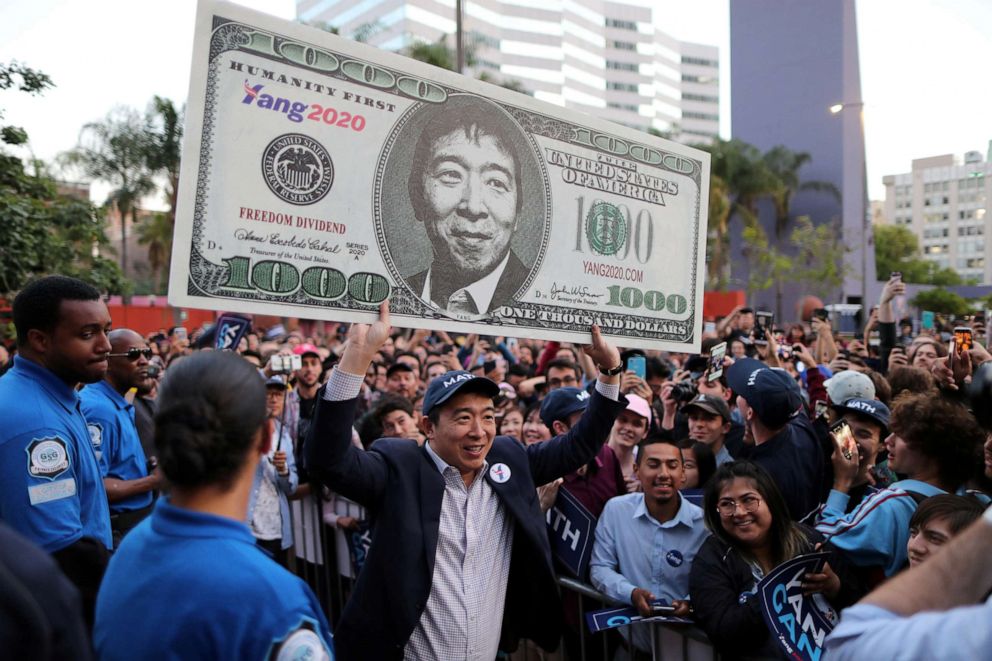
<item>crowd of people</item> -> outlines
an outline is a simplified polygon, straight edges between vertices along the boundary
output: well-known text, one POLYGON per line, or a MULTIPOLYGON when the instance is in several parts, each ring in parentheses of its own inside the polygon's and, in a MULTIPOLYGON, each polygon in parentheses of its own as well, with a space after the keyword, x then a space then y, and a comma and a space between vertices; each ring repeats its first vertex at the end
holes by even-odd
MULTIPOLYGON (((755 586, 779 564, 815 550, 830 554, 821 571, 805 575, 803 589, 838 626, 826 653, 853 659, 852 648, 924 610, 977 609, 992 588, 978 523, 992 493, 992 443, 968 392, 991 361, 983 322, 961 318, 923 331, 896 317, 893 302, 905 292, 899 277, 888 281, 861 334, 843 335, 820 309, 808 320, 778 327, 744 306, 713 322, 697 355, 616 347, 593 327, 590 345, 390 327, 387 304, 373 325, 320 324, 307 331, 252 327, 232 351, 214 351, 216 327, 161 329, 146 335, 115 326, 97 290, 73 278, 50 276, 27 285, 12 302, 17 339, 0 380, 0 597, 15 618, 0 625, 0 640, 35 656, 85 658, 198 657, 389 659, 581 658, 650 658, 649 629, 638 625, 604 633, 606 645, 585 645, 577 595, 561 595, 555 576, 567 570, 552 555, 545 516, 565 490, 598 520, 586 581, 608 602, 633 607, 646 618, 663 611, 693 620, 724 658, 784 658, 765 622, 755 586), (314 562, 345 577, 347 604, 333 616, 307 583, 291 572, 314 562), (354 533, 369 539, 361 564, 315 558, 300 540, 302 519, 329 530, 338 559, 347 558, 354 533), (957 594, 927 602, 913 591, 940 585, 936 571, 957 594)), ((961 623, 962 636, 923 649, 992 655, 992 638, 961 623)))

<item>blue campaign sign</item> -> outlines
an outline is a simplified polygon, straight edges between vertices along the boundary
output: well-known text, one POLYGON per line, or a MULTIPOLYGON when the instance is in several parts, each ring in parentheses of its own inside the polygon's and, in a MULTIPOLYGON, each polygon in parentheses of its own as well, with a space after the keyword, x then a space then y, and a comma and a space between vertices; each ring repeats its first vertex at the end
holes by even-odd
POLYGON ((822 606, 816 603, 822 599, 822 595, 804 595, 802 589, 803 576, 807 573, 819 573, 829 554, 825 553, 812 553, 799 556, 778 566, 758 583, 757 590, 762 606, 762 613, 772 635, 778 642, 788 658, 798 661, 820 661, 825 637, 834 628, 827 615, 836 617, 829 610, 826 614, 821 608, 830 608, 824 602, 822 606))
POLYGON ((547 524, 552 553, 574 577, 584 581, 587 572, 593 545, 596 519, 567 489, 561 488, 554 505, 547 513, 547 524))
POLYGON ((251 320, 245 317, 238 315, 229 313, 225 313, 217 320, 214 347, 215 350, 227 350, 236 351, 241 340, 248 331, 251 325, 251 320))
MULTIPOLYGON (((680 624, 692 624, 692 620, 686 618, 671 616, 657 616, 649 618, 645 618, 640 615, 636 608, 629 606, 592 611, 586 614, 586 623, 591 633, 596 633, 604 630, 623 626, 642 621, 649 622, 653 621, 680 624)), ((663 600, 655 600, 654 604, 669 605, 663 600)))
POLYGON ((346 532, 349 552, 351 559, 354 576, 358 576, 364 565, 371 543, 371 536, 370 523, 364 520, 359 522, 357 530, 346 532))
POLYGON ((694 489, 684 489, 680 490, 680 495, 692 504, 702 508, 703 504, 703 500, 704 490, 700 488, 694 489))

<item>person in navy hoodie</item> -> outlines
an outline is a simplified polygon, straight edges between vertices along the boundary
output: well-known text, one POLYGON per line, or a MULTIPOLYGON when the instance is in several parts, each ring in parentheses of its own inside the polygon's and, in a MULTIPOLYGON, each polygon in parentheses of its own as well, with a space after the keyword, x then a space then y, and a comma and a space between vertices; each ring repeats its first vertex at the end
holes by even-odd
POLYGON ((268 451, 272 436, 266 413, 264 383, 252 365, 233 353, 210 351, 184 358, 171 367, 160 388, 155 440, 159 466, 168 485, 168 497, 159 498, 151 515, 126 536, 108 566, 97 600, 94 642, 99 659, 333 658, 332 636, 315 595, 303 581, 275 563, 256 543, 246 521, 249 497, 259 462, 268 451))

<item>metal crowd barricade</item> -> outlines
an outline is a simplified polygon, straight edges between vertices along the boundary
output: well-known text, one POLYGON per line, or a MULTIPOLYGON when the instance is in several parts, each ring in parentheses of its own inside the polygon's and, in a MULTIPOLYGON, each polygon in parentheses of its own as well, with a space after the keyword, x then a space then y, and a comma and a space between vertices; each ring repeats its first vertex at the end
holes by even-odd
MULTIPOLYGON (((651 654, 611 649, 608 636, 603 633, 591 634, 585 624, 586 604, 591 601, 597 609, 610 607, 604 595, 585 583, 566 577, 559 577, 558 581, 564 592, 573 593, 576 597, 580 627, 577 649, 570 655, 566 653, 564 640, 557 653, 549 655, 538 650, 534 646, 522 644, 519 651, 507 657, 510 661, 589 661, 593 659, 629 659, 633 661, 718 661, 719 657, 703 632, 697 628, 652 622, 636 623, 628 626, 651 627, 651 654)), ((324 523, 323 512, 324 503, 318 487, 311 495, 291 502, 290 514, 293 520, 294 544, 290 559, 290 568, 311 587, 321 604, 332 627, 336 626, 352 586, 352 580, 341 575, 339 561, 351 563, 351 557, 340 558, 334 529, 324 523)))
MULTIPOLYGON (((680 625, 672 625, 656 622, 638 622, 627 626, 651 627, 651 643, 652 649, 650 655, 637 652, 630 653, 621 649, 615 658, 646 659, 653 661, 719 661, 719 656, 704 633, 696 627, 680 625)), ((585 583, 567 577, 560 576, 557 580, 563 589, 577 594, 597 603, 597 609, 611 606, 604 595, 585 583)), ((578 659, 568 659, 568 661, 586 661, 591 656, 592 636, 585 625, 585 601, 579 598, 579 619, 583 626, 580 642, 580 655, 578 659)), ((608 658, 608 642, 605 636, 600 636, 599 646, 603 646, 603 655, 596 658, 608 658)))

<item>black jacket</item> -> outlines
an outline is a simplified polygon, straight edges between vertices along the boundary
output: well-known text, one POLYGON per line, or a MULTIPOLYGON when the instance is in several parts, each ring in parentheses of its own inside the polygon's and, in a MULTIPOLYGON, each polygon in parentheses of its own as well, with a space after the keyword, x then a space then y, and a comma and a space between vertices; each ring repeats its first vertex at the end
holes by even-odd
MULTIPOLYGON (((511 305, 514 301, 514 296, 517 291, 526 281, 531 271, 511 249, 506 267, 499 280, 489 307, 485 310, 479 310, 480 313, 488 312, 505 305, 511 305)), ((418 298, 423 294, 428 269, 404 278, 406 282, 418 298)))
MULTIPOLYGON (((373 523, 369 554, 335 632, 335 652, 340 660, 402 659, 403 651, 424 610, 431 590, 445 481, 425 449, 406 439, 379 439, 369 451, 358 450, 351 444, 351 427, 357 400, 330 402, 321 399, 305 448, 311 477, 327 484, 331 489, 369 508, 373 523)), ((595 392, 582 418, 567 434, 525 448, 509 437, 497 436, 487 457, 490 466, 502 462, 510 468, 511 478, 503 483, 494 482, 487 471, 484 476, 515 525, 500 643, 502 649, 513 650, 520 638, 530 638, 549 651, 557 647, 561 634, 561 607, 552 562, 545 521, 538 504, 535 488, 573 471, 591 461, 608 436, 617 415, 627 406, 625 397, 616 403, 595 392)))
POLYGON ((738 459, 747 459, 761 465, 772 477, 785 500, 793 520, 802 521, 815 515, 819 507, 824 481, 824 460, 822 447, 809 419, 804 412, 800 412, 773 437, 760 445, 745 445, 738 459))
MULTIPOLYGON (((711 535, 703 544, 693 562, 690 575, 689 590, 697 621, 724 659, 785 658, 779 646, 770 635, 762 615, 758 594, 746 594, 754 589, 756 582, 749 564, 736 549, 728 545, 715 535, 711 535)), ((859 583, 839 553, 828 544, 822 549, 832 553, 828 562, 841 581, 841 589, 836 598, 827 600, 838 610, 856 602, 864 594, 859 583)), ((802 552, 812 552, 816 543, 823 541, 822 535, 813 529, 800 525, 807 539, 808 547, 802 552)))

